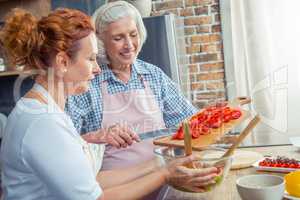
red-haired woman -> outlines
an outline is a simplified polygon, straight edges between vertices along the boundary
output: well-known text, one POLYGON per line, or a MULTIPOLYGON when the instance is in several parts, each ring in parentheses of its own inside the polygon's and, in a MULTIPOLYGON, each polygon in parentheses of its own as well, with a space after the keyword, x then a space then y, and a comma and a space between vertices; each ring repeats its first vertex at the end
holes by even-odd
POLYGON ((80 137, 73 125, 72 121, 64 112, 65 99, 69 95, 79 94, 88 91, 89 82, 100 70, 96 62, 97 46, 94 28, 89 17, 80 11, 69 9, 59 9, 38 20, 31 14, 21 9, 15 9, 7 16, 4 27, 0 33, 0 39, 4 47, 10 63, 38 69, 42 72, 35 77, 35 85, 24 97, 19 100, 10 115, 4 134, 1 147, 2 185, 4 193, 4 199, 41 200, 89 200, 112 199, 116 200, 123 199, 138 199, 150 193, 168 181, 198 190, 200 186, 211 183, 217 170, 213 168, 202 170, 193 170, 180 166, 192 161, 192 156, 174 162, 164 167, 160 167, 158 163, 154 160, 129 169, 109 171, 99 173, 104 149, 102 145, 91 146, 80 137))

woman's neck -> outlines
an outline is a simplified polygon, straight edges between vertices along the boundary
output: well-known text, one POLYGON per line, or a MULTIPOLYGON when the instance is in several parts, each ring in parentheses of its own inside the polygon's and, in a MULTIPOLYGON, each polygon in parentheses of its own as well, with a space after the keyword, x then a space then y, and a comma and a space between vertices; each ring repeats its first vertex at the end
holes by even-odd
POLYGON ((53 99, 59 107, 64 111, 66 99, 67 94, 66 93, 66 89, 63 82, 56 79, 53 75, 49 74, 44 76, 39 75, 36 79, 35 81, 43 87, 53 99))
POLYGON ((115 76, 119 79, 125 83, 128 83, 129 79, 130 81, 132 67, 130 66, 132 65, 121 65, 123 66, 110 65, 110 67, 115 76))

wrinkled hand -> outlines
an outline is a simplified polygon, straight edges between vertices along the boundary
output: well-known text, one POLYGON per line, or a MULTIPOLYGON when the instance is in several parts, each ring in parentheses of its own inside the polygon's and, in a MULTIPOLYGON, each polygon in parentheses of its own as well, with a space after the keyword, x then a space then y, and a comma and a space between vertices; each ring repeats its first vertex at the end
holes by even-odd
POLYGON ((188 157, 182 158, 175 160, 171 162, 166 166, 167 174, 167 183, 175 187, 186 189, 186 190, 196 192, 204 192, 203 187, 216 183, 214 179, 217 175, 217 168, 215 167, 201 168, 193 169, 185 167, 187 164, 195 160, 196 160, 194 156, 190 156, 188 157))
POLYGON ((140 142, 139 136, 128 127, 126 126, 121 126, 120 124, 116 124, 107 128, 104 135, 105 135, 105 139, 106 143, 110 144, 115 147, 117 148, 121 148, 121 147, 125 148, 129 145, 131 145, 134 141, 139 142, 140 142))

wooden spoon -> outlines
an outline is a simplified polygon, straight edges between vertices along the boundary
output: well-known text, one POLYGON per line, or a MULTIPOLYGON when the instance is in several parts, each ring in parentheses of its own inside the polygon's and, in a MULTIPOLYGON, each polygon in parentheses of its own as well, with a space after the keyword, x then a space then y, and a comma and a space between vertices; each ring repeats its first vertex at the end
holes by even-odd
MULTIPOLYGON (((190 131, 190 127, 188 121, 186 120, 184 120, 182 124, 184 133, 184 143, 185 155, 187 156, 192 155, 192 140, 190 131)), ((186 165, 188 166, 186 167, 190 168, 194 168, 194 167, 193 163, 190 163, 186 165)))
POLYGON ((234 144, 231 145, 231 146, 225 153, 222 157, 224 157, 231 156, 234 152, 234 151, 245 138, 258 123, 259 123, 260 119, 259 115, 256 115, 250 122, 247 126, 240 134, 236 140, 234 144))

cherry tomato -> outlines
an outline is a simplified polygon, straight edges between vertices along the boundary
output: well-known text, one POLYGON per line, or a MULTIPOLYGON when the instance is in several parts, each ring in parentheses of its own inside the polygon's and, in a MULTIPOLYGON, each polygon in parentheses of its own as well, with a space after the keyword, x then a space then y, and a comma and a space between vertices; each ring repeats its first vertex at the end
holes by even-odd
POLYGON ((296 166, 296 165, 292 163, 292 164, 289 165, 289 168, 295 168, 296 166))

